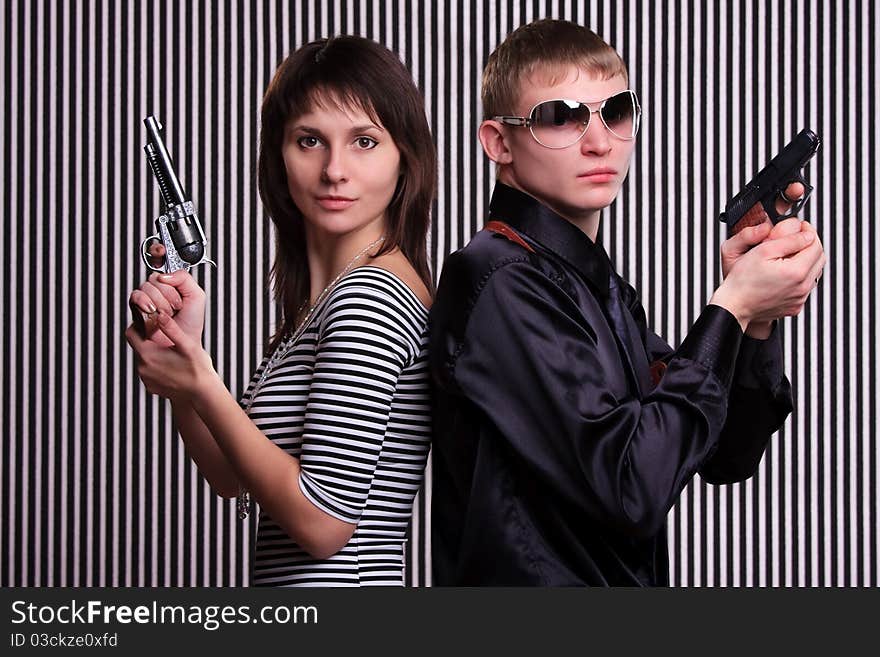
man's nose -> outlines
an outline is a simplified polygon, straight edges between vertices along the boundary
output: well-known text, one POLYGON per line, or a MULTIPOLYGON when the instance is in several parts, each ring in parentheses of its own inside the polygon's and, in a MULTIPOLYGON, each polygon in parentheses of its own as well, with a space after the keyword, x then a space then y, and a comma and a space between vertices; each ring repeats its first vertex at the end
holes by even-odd
POLYGON ((604 155, 608 153, 611 147, 610 134, 598 113, 594 112, 591 116, 586 132, 581 140, 581 149, 583 154, 589 154, 604 155))

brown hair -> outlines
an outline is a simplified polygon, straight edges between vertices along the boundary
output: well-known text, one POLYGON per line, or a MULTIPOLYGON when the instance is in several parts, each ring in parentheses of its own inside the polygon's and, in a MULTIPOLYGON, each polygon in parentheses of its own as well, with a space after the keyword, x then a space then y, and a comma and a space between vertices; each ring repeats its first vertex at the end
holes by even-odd
POLYGON ((314 41, 291 53, 277 69, 263 99, 258 167, 258 187, 263 204, 276 229, 276 258, 270 273, 275 298, 282 312, 282 320, 268 347, 270 353, 286 333, 294 329, 299 311, 309 297, 310 281, 305 249, 305 232, 302 215, 290 197, 282 150, 286 126, 292 120, 310 111, 315 103, 329 101, 360 108, 388 131, 400 153, 401 173, 395 192, 386 212, 387 224, 386 238, 378 255, 400 248, 429 290, 434 291, 427 255, 427 234, 437 178, 436 153, 425 113, 423 98, 401 60, 382 45, 364 38, 346 35, 314 41))
POLYGON ((520 27, 510 34, 491 54, 484 70, 482 80, 482 91, 483 119, 489 119, 494 116, 512 114, 521 89, 522 80, 537 72, 548 75, 554 80, 570 65, 574 64, 605 79, 620 75, 628 79, 626 66, 616 51, 595 33, 587 28, 572 22, 554 19, 541 19, 520 27))

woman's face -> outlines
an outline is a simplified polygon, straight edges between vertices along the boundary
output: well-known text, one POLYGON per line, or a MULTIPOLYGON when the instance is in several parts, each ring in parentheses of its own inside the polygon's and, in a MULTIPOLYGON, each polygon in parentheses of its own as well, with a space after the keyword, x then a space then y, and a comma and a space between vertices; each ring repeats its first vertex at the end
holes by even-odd
POLYGON ((344 105, 331 98, 318 97, 308 112, 290 121, 286 129, 282 151, 291 198, 302 213, 308 227, 320 234, 338 237, 377 224, 380 230, 384 230, 385 211, 393 196, 400 173, 400 153, 390 135, 381 124, 376 124, 362 108, 344 105))

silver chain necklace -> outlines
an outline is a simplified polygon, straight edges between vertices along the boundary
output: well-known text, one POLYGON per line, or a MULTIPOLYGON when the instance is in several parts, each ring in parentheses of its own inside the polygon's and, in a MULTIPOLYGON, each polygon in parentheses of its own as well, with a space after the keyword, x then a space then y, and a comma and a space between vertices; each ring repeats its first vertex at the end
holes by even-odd
MULTIPOLYGON (((362 249, 317 296, 315 301, 309 308, 306 314, 294 331, 280 342, 267 362, 260 376, 254 386, 245 407, 245 412, 249 414, 253 401, 260 390, 272 368, 285 358, 290 349, 297 341, 308 326, 316 310, 329 295, 339 281, 352 269, 356 262, 370 250, 384 241, 386 236, 382 235, 362 249)), ((250 500, 249 492, 241 487, 237 500, 236 505, 239 518, 243 520, 249 516, 250 500)))

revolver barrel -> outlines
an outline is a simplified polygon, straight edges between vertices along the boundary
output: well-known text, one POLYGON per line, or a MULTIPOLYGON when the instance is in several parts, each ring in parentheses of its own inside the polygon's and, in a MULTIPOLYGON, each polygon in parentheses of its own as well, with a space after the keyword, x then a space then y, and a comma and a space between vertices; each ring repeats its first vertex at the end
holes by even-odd
POLYGON ((154 116, 148 116, 144 121, 147 132, 147 142, 144 147, 148 161, 156 179, 164 202, 167 208, 183 204, 187 199, 181 184, 174 170, 171 159, 160 133, 162 126, 154 116))
POLYGON ((188 200, 174 169, 170 156, 161 136, 162 126, 155 117, 149 116, 143 120, 147 131, 147 142, 144 147, 150 167, 157 181, 165 207, 163 214, 156 219, 157 234, 149 237, 143 241, 141 248, 142 258, 147 267, 154 271, 172 272, 181 269, 186 269, 204 263, 215 264, 205 256, 205 246, 207 239, 202 229, 192 201, 188 200), (150 263, 149 247, 160 241, 165 248, 164 263, 161 269, 150 263))

